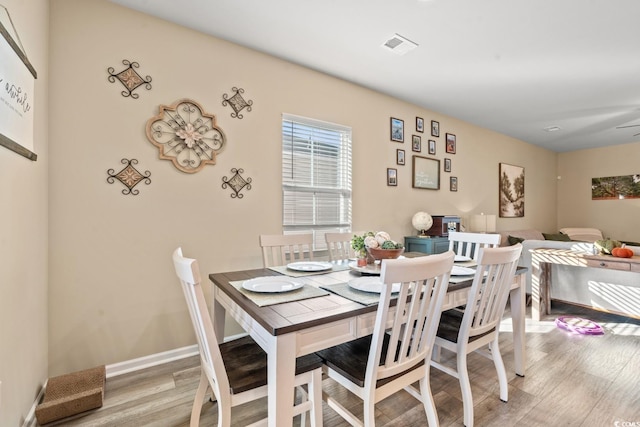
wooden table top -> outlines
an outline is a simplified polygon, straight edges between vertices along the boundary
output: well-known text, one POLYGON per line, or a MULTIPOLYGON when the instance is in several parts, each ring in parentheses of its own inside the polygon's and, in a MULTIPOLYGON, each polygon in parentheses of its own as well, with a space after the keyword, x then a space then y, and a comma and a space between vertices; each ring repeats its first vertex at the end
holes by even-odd
MULTIPOLYGON (((279 335, 323 324, 332 321, 346 318, 377 310, 376 306, 366 306, 331 293, 329 295, 267 306, 260 307, 233 287, 230 282, 266 276, 277 276, 281 274, 266 268, 261 269, 221 273, 213 273, 209 275, 210 280, 223 292, 273 335, 279 335)), ((349 271, 342 271, 328 274, 346 277, 343 281, 349 281, 349 271)))
POLYGON ((611 255, 598 254, 594 254, 587 252, 565 249, 536 248, 531 250, 532 252, 540 255, 555 256, 569 257, 586 259, 599 261, 616 262, 622 262, 636 264, 640 264, 640 256, 635 255, 629 258, 615 257, 611 255))
MULTIPOLYGON (((366 306, 332 293, 328 295, 273 305, 260 307, 236 289, 230 282, 245 280, 266 276, 276 276, 281 274, 267 268, 208 274, 209 278, 215 286, 243 309, 272 335, 278 335, 292 332, 338 320, 376 311, 377 305, 366 306)), ((335 283, 346 282, 355 277, 360 277, 359 273, 347 271, 332 272, 326 275, 319 275, 314 277, 330 277, 335 283)), ((448 292, 453 292, 471 286, 473 279, 471 276, 469 280, 449 285, 448 292)), ((517 274, 524 273, 527 269, 519 266, 517 274)))

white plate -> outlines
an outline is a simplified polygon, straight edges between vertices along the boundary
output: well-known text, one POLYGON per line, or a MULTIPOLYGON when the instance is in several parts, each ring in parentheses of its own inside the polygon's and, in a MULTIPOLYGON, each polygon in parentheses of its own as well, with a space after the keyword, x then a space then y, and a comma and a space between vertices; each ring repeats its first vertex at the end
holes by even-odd
MULTIPOLYGON (((349 287, 358 290, 366 292, 375 293, 381 293, 382 289, 382 283, 379 277, 361 277, 359 278, 353 279, 348 282, 349 287)), ((401 285, 400 283, 394 283, 392 286, 392 292, 399 292, 401 285)))
POLYGON ((292 270, 306 272, 315 272, 329 270, 332 268, 332 264, 327 262, 301 261, 303 262, 294 262, 287 265, 287 268, 292 270))
POLYGON ((299 288, 303 286, 303 284, 285 277, 279 277, 275 276, 273 277, 262 277, 251 279, 244 281, 242 287, 247 290, 254 292, 265 293, 274 293, 291 291, 299 288))
POLYGON ((464 262, 473 260, 471 258, 467 256, 461 255, 456 254, 454 258, 454 262, 464 262))
POLYGON ((475 270, 470 268, 459 266, 454 265, 452 268, 451 273, 452 276, 458 276, 473 275, 475 274, 475 270))

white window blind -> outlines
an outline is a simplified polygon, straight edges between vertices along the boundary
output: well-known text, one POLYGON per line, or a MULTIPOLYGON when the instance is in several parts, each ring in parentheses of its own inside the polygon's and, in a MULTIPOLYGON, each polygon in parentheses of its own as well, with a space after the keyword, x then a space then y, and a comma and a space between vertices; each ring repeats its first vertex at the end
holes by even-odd
POLYGON ((282 142, 283 230, 285 234, 306 233, 312 232, 314 236, 314 250, 326 249, 324 234, 328 232, 339 232, 351 230, 351 192, 352 188, 351 159, 351 128, 302 117, 284 114, 282 122, 282 142))

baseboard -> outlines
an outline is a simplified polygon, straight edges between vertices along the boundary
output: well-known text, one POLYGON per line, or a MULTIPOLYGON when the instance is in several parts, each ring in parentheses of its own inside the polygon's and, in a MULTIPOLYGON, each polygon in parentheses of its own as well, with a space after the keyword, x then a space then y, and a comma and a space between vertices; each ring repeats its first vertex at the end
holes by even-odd
POLYGON ((35 411, 38 404, 43 400, 47 382, 48 380, 44 384, 39 391, 37 396, 24 421, 21 427, 36 427, 37 425, 35 415, 35 411))
POLYGON ((166 363, 184 358, 193 356, 198 354, 198 345, 192 345, 190 346, 184 347, 129 360, 112 364, 106 366, 106 377, 109 378, 132 372, 166 363))
MULTIPOLYGON (((139 358, 113 364, 106 366, 106 379, 127 373, 159 365, 184 358, 197 355, 199 350, 197 345, 193 345, 150 355, 139 358)), ((225 342, 237 339, 247 335, 246 333, 225 337, 225 342)))
MULTIPOLYGON (((106 379, 124 374, 174 361, 180 359, 197 355, 199 351, 197 345, 193 345, 184 347, 121 362, 106 366, 106 379)), ((46 380, 45 383, 41 388, 33 404, 21 427, 33 427, 37 425, 35 414, 35 410, 37 406, 43 399, 46 388, 46 380)), ((248 335, 245 333, 227 337, 226 336, 224 341, 230 341, 248 335)))

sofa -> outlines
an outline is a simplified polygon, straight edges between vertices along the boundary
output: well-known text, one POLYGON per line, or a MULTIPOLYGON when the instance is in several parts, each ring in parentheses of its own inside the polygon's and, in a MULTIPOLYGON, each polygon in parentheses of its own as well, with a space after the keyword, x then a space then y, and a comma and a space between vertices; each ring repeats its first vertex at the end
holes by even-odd
MULTIPOLYGON (((632 317, 640 318, 640 274, 623 271, 615 271, 596 268, 566 266, 553 264, 551 270, 552 277, 551 298, 632 317)), ((531 294, 531 250, 539 248, 564 249, 590 253, 594 253, 594 241, 602 238, 602 234, 598 229, 576 228, 566 228, 557 233, 544 233, 537 230, 525 230, 501 231, 501 247, 519 242, 523 245, 523 249, 520 260, 519 265, 527 268, 526 278, 527 284, 527 293, 531 294)), ((626 246, 633 249, 636 256, 640 256, 640 246, 626 246)))

